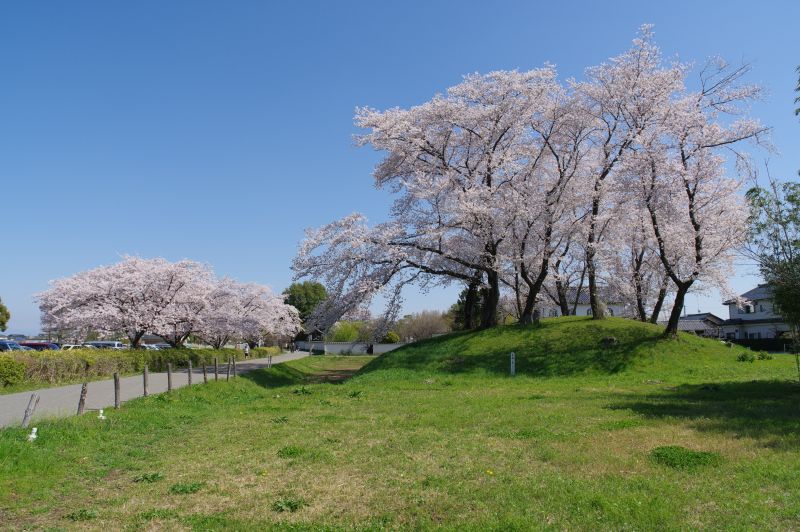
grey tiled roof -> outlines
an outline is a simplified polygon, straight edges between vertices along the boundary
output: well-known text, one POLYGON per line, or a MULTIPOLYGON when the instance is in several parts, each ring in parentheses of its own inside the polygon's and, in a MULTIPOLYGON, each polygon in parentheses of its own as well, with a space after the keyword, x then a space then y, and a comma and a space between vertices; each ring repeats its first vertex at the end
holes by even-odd
MULTIPOLYGON (((758 286, 740 295, 740 297, 744 298, 750 301, 763 300, 772 298, 772 292, 771 288, 769 284, 759 284, 758 286)), ((726 305, 735 303, 732 299, 724 302, 726 305)))

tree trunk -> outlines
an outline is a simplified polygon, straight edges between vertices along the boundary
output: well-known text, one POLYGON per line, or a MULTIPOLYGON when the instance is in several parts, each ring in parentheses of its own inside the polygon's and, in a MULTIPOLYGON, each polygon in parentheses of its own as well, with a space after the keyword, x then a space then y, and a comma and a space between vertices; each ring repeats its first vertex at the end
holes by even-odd
POLYGON ((488 287, 482 290, 484 294, 480 328, 485 329, 497 326, 497 310, 499 303, 500 296, 499 279, 499 274, 495 271, 487 272, 488 287))
POLYGON ((674 304, 667 326, 664 332, 664 337, 669 338, 673 338, 677 337, 678 327, 680 317, 683 310, 685 297, 686 294, 693 283, 693 281, 689 281, 678 285, 674 304))
POLYGON ((139 347, 141 339, 144 335, 144 331, 137 331, 132 338, 130 335, 128 337, 130 341, 131 348, 136 349, 139 347))
POLYGON ((652 314, 650 318, 650 323, 656 324, 667 293, 668 286, 669 282, 669 277, 665 276, 659 291, 655 305, 652 314))
POLYGON ((557 294, 558 302, 562 316, 566 316, 571 315, 567 298, 567 293, 566 288, 561 280, 557 279, 555 283, 556 290, 557 294))
POLYGON ((474 281, 469 283, 465 300, 463 312, 464 312, 464 330, 471 330, 475 328, 476 324, 474 319, 476 311, 475 313, 478 300, 478 281, 474 281))

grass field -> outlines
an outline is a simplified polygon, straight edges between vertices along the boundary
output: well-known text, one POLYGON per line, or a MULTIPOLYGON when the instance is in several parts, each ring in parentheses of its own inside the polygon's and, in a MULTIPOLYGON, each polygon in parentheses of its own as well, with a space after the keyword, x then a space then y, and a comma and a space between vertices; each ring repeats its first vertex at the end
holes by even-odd
POLYGON ((130 402, 103 422, 91 415, 39 425, 40 439, 29 445, 22 429, 0 430, 0 522, 9 527, 147 529, 357 528, 536 529, 795 529, 800 527, 800 392, 794 358, 777 354, 772 360, 736 361, 741 349, 687 336, 677 341, 658 341, 658 327, 618 319, 603 321, 564 318, 544 321, 542 327, 514 327, 435 338, 380 357, 311 357, 253 373, 229 383, 219 382, 130 402), (516 351, 518 376, 507 377, 508 351, 516 351), (600 348, 601 338, 616 337, 615 346, 600 348))

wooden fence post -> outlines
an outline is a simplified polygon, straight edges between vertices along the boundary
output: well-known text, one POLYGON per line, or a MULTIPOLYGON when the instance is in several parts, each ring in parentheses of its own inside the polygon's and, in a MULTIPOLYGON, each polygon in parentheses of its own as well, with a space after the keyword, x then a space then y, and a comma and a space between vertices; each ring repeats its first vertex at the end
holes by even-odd
POLYGON ((80 415, 84 414, 86 398, 88 391, 88 383, 83 383, 81 389, 78 406, 77 410, 77 414, 80 415))
POLYGON ((168 388, 167 392, 172 391, 172 364, 168 362, 167 367, 167 382, 168 388))
POLYGON ((25 411, 22 423, 22 428, 27 428, 40 399, 39 395, 37 393, 33 393, 30 398, 28 405, 25 411))
POLYGON ((206 364, 203 364, 203 378, 204 384, 207 384, 208 381, 207 370, 206 364))
POLYGON ((119 409, 121 405, 120 382, 120 377, 118 372, 113 373, 114 385, 114 408, 119 409))
POLYGON ((148 365, 146 364, 144 365, 143 374, 143 396, 146 397, 148 396, 148 365))
POLYGON ((272 355, 269 355, 268 360, 268 368, 271 368, 272 366, 272 355))
POLYGON ((235 357, 232 357, 233 371, 233 377, 235 378, 237 374, 236 366, 236 362, 235 357))
POLYGON ((231 359, 229 356, 228 360, 226 374, 226 381, 228 381, 230 380, 231 370, 231 359))
POLYGON ((188 362, 188 385, 192 386, 192 362, 190 359, 188 362))
POLYGON ((218 364, 218 357, 214 357, 214 380, 217 381, 219 377, 218 364))

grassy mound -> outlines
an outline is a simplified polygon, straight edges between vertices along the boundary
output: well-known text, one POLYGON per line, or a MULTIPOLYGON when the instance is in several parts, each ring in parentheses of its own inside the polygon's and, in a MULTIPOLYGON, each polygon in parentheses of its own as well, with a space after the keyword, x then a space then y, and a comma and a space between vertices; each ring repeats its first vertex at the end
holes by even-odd
POLYGON ((456 373, 485 372, 504 375, 509 373, 509 353, 516 352, 516 374, 539 376, 563 376, 587 373, 617 373, 627 369, 640 368, 648 365, 668 363, 672 367, 701 366, 721 357, 728 362, 748 349, 740 347, 729 348, 719 341, 701 338, 690 334, 681 334, 677 340, 663 339, 661 326, 619 318, 596 320, 585 317, 564 317, 543 320, 539 326, 509 326, 479 331, 454 333, 411 344, 382 356, 365 368, 366 372, 394 368, 401 368, 422 371, 456 373))

